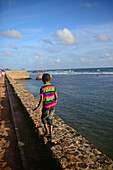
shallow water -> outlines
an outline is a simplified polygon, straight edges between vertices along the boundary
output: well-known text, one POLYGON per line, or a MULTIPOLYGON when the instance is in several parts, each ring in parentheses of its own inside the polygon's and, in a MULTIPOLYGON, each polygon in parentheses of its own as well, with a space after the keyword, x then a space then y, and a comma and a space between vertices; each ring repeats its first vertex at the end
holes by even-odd
MULTIPOLYGON (((92 143, 94 144, 96 148, 104 153, 108 156, 113 159, 113 75, 111 74, 55 74, 55 73, 51 76, 53 76, 51 83, 52 83, 56 86, 59 98, 56 106, 56 110, 55 113, 59 116, 68 124, 74 128, 78 132, 92 143)), ((39 95, 40 87, 44 84, 40 81, 36 80, 37 74, 30 73, 29 76, 30 74, 31 79, 29 80, 24 80, 20 81, 24 87, 36 97, 39 99, 39 95)))

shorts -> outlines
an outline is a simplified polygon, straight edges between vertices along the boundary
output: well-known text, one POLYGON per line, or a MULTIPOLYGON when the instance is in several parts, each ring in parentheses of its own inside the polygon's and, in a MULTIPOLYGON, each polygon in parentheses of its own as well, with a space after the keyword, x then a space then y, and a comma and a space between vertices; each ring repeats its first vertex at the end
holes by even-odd
POLYGON ((54 106, 47 108, 43 108, 42 111, 42 117, 41 117, 43 124, 47 124, 52 125, 53 123, 53 117, 55 109, 55 106, 54 106))

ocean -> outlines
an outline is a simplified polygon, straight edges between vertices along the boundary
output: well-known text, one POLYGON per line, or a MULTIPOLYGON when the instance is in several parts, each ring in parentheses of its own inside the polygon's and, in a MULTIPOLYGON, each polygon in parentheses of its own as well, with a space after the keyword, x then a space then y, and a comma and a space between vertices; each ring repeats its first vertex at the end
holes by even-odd
MULTIPOLYGON (((52 77, 51 83, 55 85, 58 93, 58 104, 57 102, 55 113, 65 121, 69 125, 75 129, 75 130, 92 143, 93 143, 96 148, 105 154, 113 160, 113 68, 93 68, 89 69, 70 69, 50 70, 46 71, 51 74, 53 78, 52 77)), ((18 82, 22 84, 24 88, 34 95, 38 99, 40 98, 39 94, 40 88, 43 84, 41 80, 36 80, 36 78, 40 73, 33 73, 33 71, 28 71, 29 75, 30 75, 31 79, 27 80, 19 80, 18 82)))

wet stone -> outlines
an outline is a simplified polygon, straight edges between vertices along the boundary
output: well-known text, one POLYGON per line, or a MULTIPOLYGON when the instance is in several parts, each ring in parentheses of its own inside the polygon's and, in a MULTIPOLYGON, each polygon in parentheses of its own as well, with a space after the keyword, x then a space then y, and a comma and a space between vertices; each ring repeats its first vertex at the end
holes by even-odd
POLYGON ((74 131, 70 131, 71 135, 72 134, 76 133, 74 131))
POLYGON ((73 153, 75 153, 74 149, 72 152, 72 150, 68 150, 67 149, 66 154, 74 155, 75 156, 75 154, 73 153))
POLYGON ((110 161, 105 160, 105 164, 107 165, 111 165, 113 163, 110 161))
POLYGON ((82 160, 87 159, 87 157, 82 155, 79 155, 78 158, 82 160))
POLYGON ((66 157, 68 161, 74 162, 78 162, 80 160, 73 155, 67 155, 66 157))
POLYGON ((99 167, 99 165, 97 164, 90 164, 89 167, 89 169, 98 169, 99 167))
POLYGON ((62 158, 60 161, 60 162, 62 165, 64 169, 68 164, 67 159, 66 158, 62 158))
POLYGON ((79 155, 79 152, 74 152, 74 155, 77 156, 79 155))
POLYGON ((85 163, 78 163, 78 167, 86 169, 84 168, 87 168, 87 164, 85 163))

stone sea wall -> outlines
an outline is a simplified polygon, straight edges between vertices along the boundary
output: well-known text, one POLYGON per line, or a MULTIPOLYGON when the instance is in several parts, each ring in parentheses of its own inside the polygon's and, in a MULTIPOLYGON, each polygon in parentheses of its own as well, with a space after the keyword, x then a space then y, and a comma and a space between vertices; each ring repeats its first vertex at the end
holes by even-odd
MULTIPOLYGON (((56 115, 54 115, 53 136, 52 140, 51 141, 47 138, 45 137, 43 138, 44 142, 49 148, 52 152, 52 153, 55 157, 60 163, 62 167, 62 169, 69 170, 67 169, 76 170, 84 170, 82 169, 88 170, 92 169, 105 170, 112 170, 113 168, 113 161, 94 147, 93 144, 92 144, 64 122, 61 118, 56 115)), ((44 131, 44 127, 41 120, 41 107, 39 111, 34 112, 31 110, 37 106, 39 101, 30 93, 26 90, 23 88, 21 84, 19 84, 7 74, 7 77, 14 90, 21 102, 25 108, 29 116, 32 120, 34 122, 34 126, 38 129, 38 134, 40 138, 43 135, 44 131)))
POLYGON ((15 79, 30 79, 30 77, 27 71, 23 70, 19 70, 17 71, 6 71, 6 74, 12 78, 15 79))

